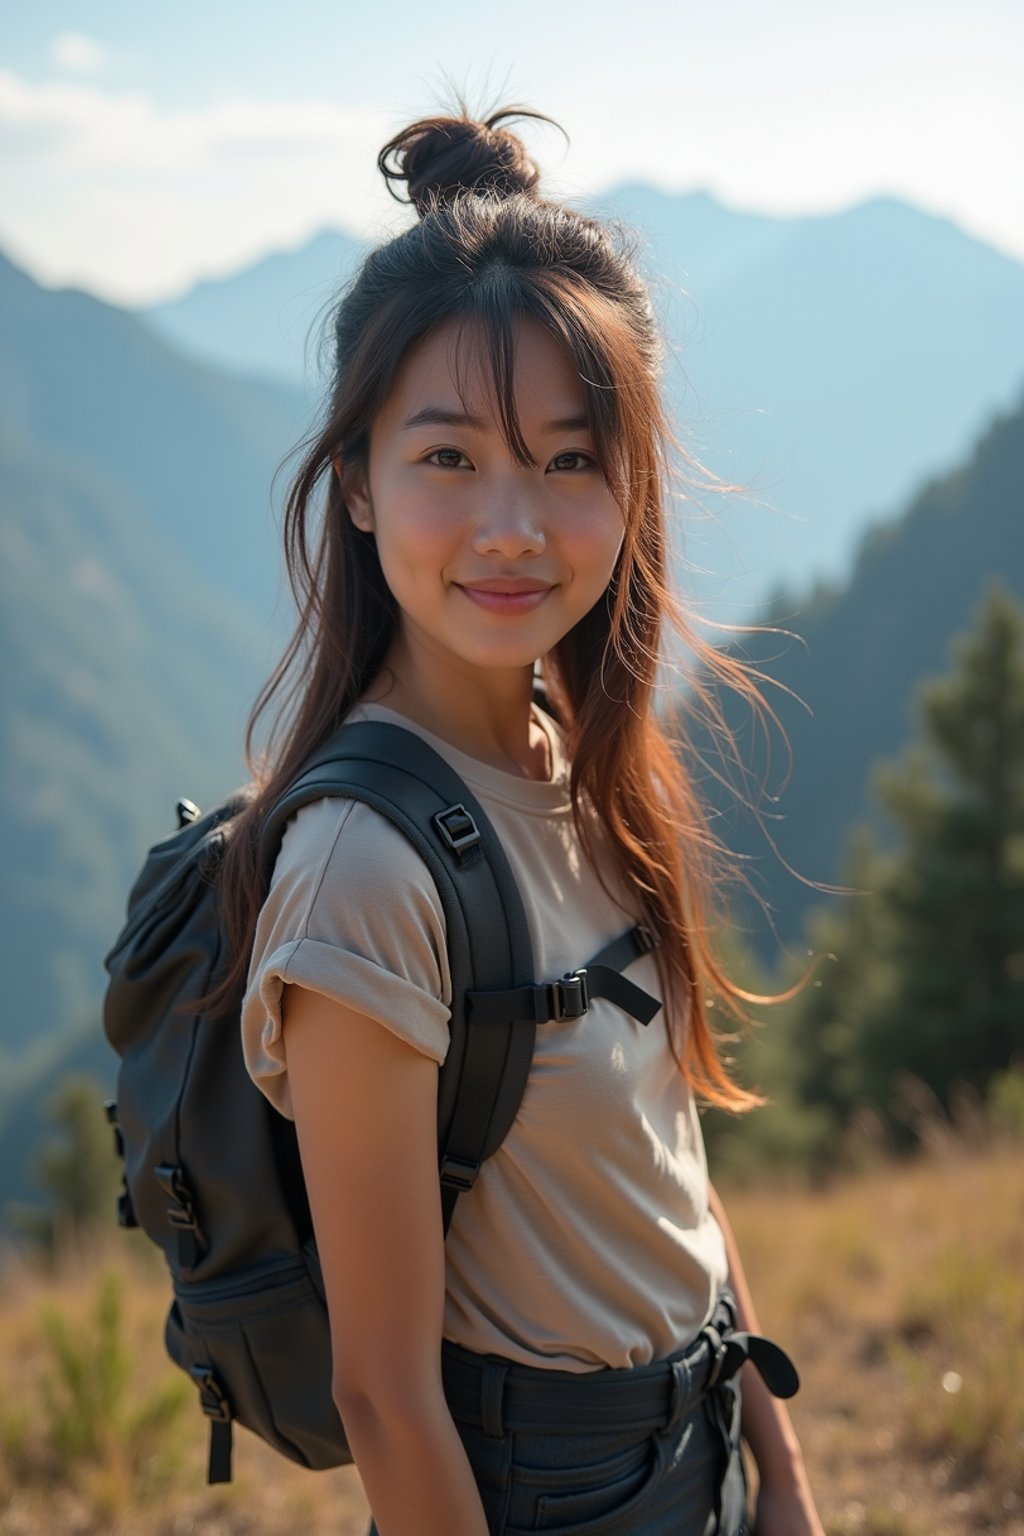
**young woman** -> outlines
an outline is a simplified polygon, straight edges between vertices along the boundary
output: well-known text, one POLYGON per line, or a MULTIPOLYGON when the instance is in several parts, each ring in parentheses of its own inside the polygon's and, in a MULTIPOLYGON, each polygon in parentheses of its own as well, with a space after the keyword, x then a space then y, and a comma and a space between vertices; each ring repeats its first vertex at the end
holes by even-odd
MULTIPOLYGON (((758 1327, 727 1219, 708 1179, 695 1099, 743 1109, 754 1101, 729 1080, 707 1021, 705 991, 745 997, 720 971, 707 934, 716 847, 651 704, 666 613, 665 440, 658 394, 659 343, 645 287, 605 226, 538 196, 538 172, 506 124, 509 108, 480 123, 461 117, 418 121, 384 148, 379 163, 390 183, 404 179, 421 221, 371 254, 336 309, 336 373, 324 420, 294 482, 285 521, 289 568, 301 611, 296 636, 253 714, 284 701, 261 792, 229 853, 224 882, 240 953, 252 955, 242 1024, 247 1066, 263 1092, 296 1125, 328 1299, 337 1399, 380 1536, 470 1536, 521 1531, 690 1536, 746 1530, 736 1431, 738 1375, 722 1372, 723 1338, 758 1327), (260 815, 320 743, 346 718, 395 721, 424 737, 470 785, 496 827, 524 897, 539 980, 563 976, 638 921, 659 941, 628 973, 664 1005, 648 1028, 599 997, 583 1017, 540 1026, 530 1078, 515 1124, 442 1235, 436 1148, 437 1085, 451 1003, 443 914, 427 868, 392 825, 362 803, 332 800, 304 807, 290 823, 265 902, 252 852, 260 815), (532 703, 538 661, 559 723, 532 703), (310 526, 319 490, 326 492, 316 538, 310 526)), ((743 1366, 742 1432, 758 1467, 756 1536, 821 1536, 789 1417, 751 1363, 743 1366)), ((742 670, 690 637, 691 648, 754 700, 760 697, 742 670)))

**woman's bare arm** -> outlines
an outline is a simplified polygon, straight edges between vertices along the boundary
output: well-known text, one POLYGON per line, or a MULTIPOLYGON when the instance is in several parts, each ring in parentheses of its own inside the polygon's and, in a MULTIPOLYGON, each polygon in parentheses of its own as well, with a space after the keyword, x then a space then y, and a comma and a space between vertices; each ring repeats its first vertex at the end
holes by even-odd
POLYGON ((440 1364, 444 1291, 444 1254, 436 1149, 437 1065, 378 1023, 308 989, 289 985, 284 998, 284 1027, 293 1111, 326 1290, 334 1361, 334 1396, 381 1536, 487 1536, 486 1521, 471 1469, 442 1392, 440 1364))
MULTIPOLYGON (((771 1395, 756 1369, 748 1363, 742 1371, 742 1430, 757 1465, 759 1485, 755 1536, 824 1536, 806 1474, 802 1453, 786 1405, 771 1395)), ((730 1284, 736 1298, 739 1328, 760 1334, 761 1331, 735 1238, 721 1201, 713 1187, 709 1186, 709 1205, 723 1232, 729 1266, 730 1284)))

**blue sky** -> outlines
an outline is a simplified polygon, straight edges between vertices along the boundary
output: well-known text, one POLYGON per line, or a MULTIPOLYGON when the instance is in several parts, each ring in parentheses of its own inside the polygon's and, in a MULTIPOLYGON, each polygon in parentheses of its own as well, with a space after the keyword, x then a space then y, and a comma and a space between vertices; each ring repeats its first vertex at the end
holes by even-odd
POLYGON ((776 0, 771 6, 749 0, 634 0, 603 8, 594 0, 525 0, 505 10, 463 0, 378 5, 299 0, 184 0, 162 7, 94 0, 87 6, 44 1, 8 13, 0 29, 0 244, 47 282, 77 282, 117 301, 139 302, 176 293, 200 276, 224 273, 270 249, 296 244, 327 224, 380 235, 403 217, 380 189, 373 161, 380 142, 405 121, 434 108, 448 78, 475 98, 524 100, 560 119, 572 138, 569 149, 550 129, 529 134, 553 192, 579 198, 636 177, 676 190, 704 187, 734 206, 776 212, 826 211, 884 192, 953 218, 975 235, 1024 260, 1024 6, 1017 0, 842 0, 776 0))

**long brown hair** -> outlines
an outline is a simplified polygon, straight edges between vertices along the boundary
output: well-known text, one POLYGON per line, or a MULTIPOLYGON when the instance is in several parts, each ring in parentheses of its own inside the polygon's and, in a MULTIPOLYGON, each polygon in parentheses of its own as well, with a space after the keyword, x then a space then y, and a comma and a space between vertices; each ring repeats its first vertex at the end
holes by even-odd
POLYGON ((690 772, 654 713, 654 688, 666 619, 673 618, 696 661, 695 694, 729 737, 710 684, 726 683, 775 720, 750 667, 706 644, 674 609, 667 582, 666 491, 670 440, 659 396, 661 345, 648 293, 626 252, 603 223, 537 195, 537 170, 505 123, 510 117, 542 115, 510 106, 477 123, 468 116, 421 119, 389 141, 378 160, 389 185, 405 182, 420 222, 370 253, 334 315, 334 375, 322 422, 308 440, 287 499, 284 523, 286 563, 299 614, 293 638, 255 702, 245 741, 257 791, 232 830, 223 870, 224 905, 233 958, 216 996, 227 997, 243 983, 258 913, 265 896, 256 850, 261 818, 307 759, 345 717, 378 674, 400 618, 381 570, 373 535, 356 531, 344 507, 346 491, 366 468, 370 430, 410 346, 443 320, 463 319, 486 349, 501 433, 520 463, 534 465, 514 408, 515 328, 524 315, 540 323, 563 346, 583 381, 595 454, 625 516, 625 539, 608 593, 541 663, 567 732, 575 824, 597 872, 610 861, 607 889, 627 890, 659 941, 657 953, 673 1050, 694 1090, 710 1103, 741 1110, 761 1101, 732 1082, 708 1020, 708 990, 741 1018, 739 1001, 780 1002, 797 989, 767 999, 743 990, 726 975, 715 953, 713 910, 729 855, 710 830, 690 772), (272 715, 268 746, 257 761, 254 751, 257 730, 272 715))

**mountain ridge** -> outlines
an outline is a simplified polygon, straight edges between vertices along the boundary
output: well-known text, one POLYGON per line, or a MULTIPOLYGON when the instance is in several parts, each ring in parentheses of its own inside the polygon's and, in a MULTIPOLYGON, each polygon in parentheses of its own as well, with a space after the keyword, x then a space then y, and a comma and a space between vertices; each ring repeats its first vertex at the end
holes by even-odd
MULTIPOLYGON (((860 530, 869 518, 904 505, 925 475, 951 466, 965 455, 991 413, 1011 404, 1024 378, 1024 264, 983 243, 953 221, 893 197, 870 198, 834 213, 793 216, 736 211, 705 192, 676 194, 634 180, 586 202, 586 210, 624 222, 668 338, 664 388, 682 443, 716 475, 748 487, 748 497, 707 497, 712 516, 689 529, 695 555, 695 592, 720 622, 745 621, 778 581, 791 574, 808 583, 848 573, 860 530)), ((231 335, 244 330, 248 361, 266 375, 302 377, 311 401, 325 377, 310 352, 303 363, 301 325, 280 328, 279 317, 305 303, 309 322, 349 277, 362 246, 349 236, 321 234, 302 255, 281 254, 205 289, 147 316, 186 351, 201 331, 205 347, 238 365, 231 335), (249 306, 244 291, 259 273, 261 302, 249 306), (316 250, 317 274, 297 266, 316 250), (217 306, 232 314, 218 333, 217 306)))

